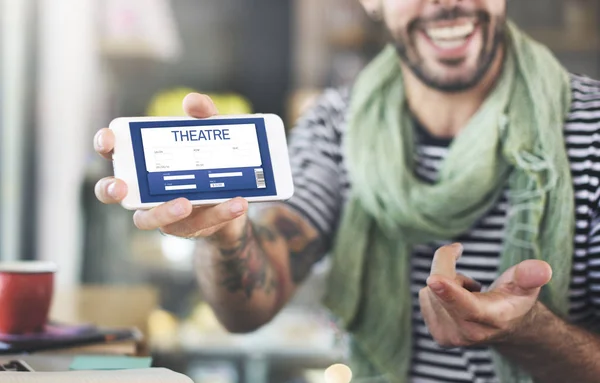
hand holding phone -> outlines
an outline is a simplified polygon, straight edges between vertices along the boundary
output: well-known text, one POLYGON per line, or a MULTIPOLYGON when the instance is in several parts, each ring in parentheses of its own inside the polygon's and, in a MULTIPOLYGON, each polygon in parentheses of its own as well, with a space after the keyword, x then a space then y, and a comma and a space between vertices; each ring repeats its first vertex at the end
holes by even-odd
POLYGON ((95 136, 95 150, 108 159, 113 159, 117 178, 110 177, 97 182, 96 195, 103 203, 120 203, 129 209, 138 209, 133 219, 140 229, 149 230, 160 228, 163 232, 183 237, 209 236, 217 232, 224 238, 237 238, 243 228, 248 201, 269 201, 289 198, 293 192, 285 135, 281 120, 273 116, 259 115, 215 118, 216 109, 207 96, 191 94, 184 101, 184 108, 188 114, 197 119, 122 119, 114 121, 111 129, 103 129, 95 136), (241 142, 247 152, 243 161, 232 157, 231 153, 241 147, 234 142, 241 142), (222 151, 213 158, 194 154, 205 150, 215 150, 215 146, 222 151), (260 165, 257 161, 256 146, 259 147, 260 165), (194 210, 193 205, 207 205, 194 210), (263 170, 263 179, 258 168, 263 170), (228 168, 241 165, 241 168, 228 168), (197 188, 192 189, 193 182, 197 188))

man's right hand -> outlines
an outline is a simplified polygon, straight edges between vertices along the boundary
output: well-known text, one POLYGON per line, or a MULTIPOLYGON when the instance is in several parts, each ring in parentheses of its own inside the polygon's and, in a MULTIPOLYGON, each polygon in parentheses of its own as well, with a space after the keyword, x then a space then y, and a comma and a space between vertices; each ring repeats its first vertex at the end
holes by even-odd
MULTIPOLYGON (((284 204, 275 203, 260 211, 251 223, 247 216, 248 202, 240 197, 215 206, 194 208, 187 199, 179 199, 165 203, 150 210, 134 212, 135 225, 142 230, 160 230, 167 234, 187 238, 211 237, 210 244, 200 240, 196 260, 196 272, 203 298, 212 306, 221 323, 229 330, 235 332, 249 332, 270 321, 290 298, 298 285, 308 274, 313 263, 320 259, 325 252, 324 242, 316 228, 303 217, 284 204)), ((109 177, 99 181, 95 189, 98 199, 104 203, 112 204, 121 202, 127 196, 127 185, 121 180, 109 177)), ((217 114, 217 109, 208 96, 190 93, 184 100, 184 109, 189 116, 197 118, 207 118, 217 114)), ((111 159, 114 146, 115 137, 110 129, 103 129, 95 136, 95 150, 107 159, 111 159)))
MULTIPOLYGON (((134 223, 140 230, 153 230, 160 229, 163 233, 185 238, 194 238, 214 236, 220 244, 226 246, 238 240, 243 234, 247 216, 248 202, 240 197, 215 206, 194 208, 189 200, 181 198, 163 204, 150 210, 139 210, 134 213, 134 223)), ((120 203, 127 195, 127 185, 121 180, 112 177, 108 177, 101 180, 96 184, 95 191, 97 198, 105 204, 113 204, 120 203)), ((205 118, 213 116, 218 113, 216 106, 208 96, 199 94, 189 94, 183 101, 184 110, 190 117, 205 118)), ((106 159, 111 159, 115 143, 114 133, 108 129, 102 129, 96 135, 94 141, 95 150, 106 159)))

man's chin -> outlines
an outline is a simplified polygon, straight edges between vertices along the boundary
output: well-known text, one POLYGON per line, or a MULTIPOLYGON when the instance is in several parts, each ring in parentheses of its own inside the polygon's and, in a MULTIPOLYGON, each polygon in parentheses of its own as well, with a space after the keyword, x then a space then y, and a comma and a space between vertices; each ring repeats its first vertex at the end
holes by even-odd
POLYGON ((478 62, 478 60, 469 56, 452 59, 447 58, 443 60, 430 58, 422 60, 418 63, 408 63, 408 66, 418 79, 427 86, 434 89, 446 92, 458 92, 467 91, 475 87, 482 82, 486 74, 492 68, 492 57, 483 62, 478 62))
POLYGON ((476 73, 438 73, 436 74, 413 71, 422 83, 428 87, 446 93, 458 93, 468 91, 477 86, 481 81, 481 77, 476 73))
POLYGON ((486 74, 490 69, 495 55, 492 55, 478 65, 474 62, 478 61, 469 55, 455 58, 447 58, 443 60, 437 59, 430 57, 423 59, 424 55, 418 56, 422 60, 410 60, 406 50, 403 45, 398 50, 401 59, 404 63, 411 71, 423 84, 432 89, 447 93, 458 93, 468 91, 474 88, 482 81, 486 74))

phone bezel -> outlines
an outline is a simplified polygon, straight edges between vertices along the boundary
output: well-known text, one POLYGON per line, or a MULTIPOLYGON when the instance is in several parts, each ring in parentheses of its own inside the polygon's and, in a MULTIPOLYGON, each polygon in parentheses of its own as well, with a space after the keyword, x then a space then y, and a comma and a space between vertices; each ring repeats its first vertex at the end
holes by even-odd
MULTIPOLYGON (((129 210, 139 210, 150 209, 160 205, 164 202, 148 203, 141 202, 137 171, 135 163, 130 127, 130 123, 138 122, 188 121, 197 119, 185 117, 142 117, 136 118, 122 117, 113 120, 109 126, 115 136, 115 144, 113 156, 113 167, 115 177, 124 181, 128 188, 128 194, 121 204, 125 208, 129 210)), ((215 116, 207 119, 212 120, 223 120, 257 118, 264 118, 265 126, 277 192, 276 196, 244 197, 244 192, 240 190, 240 196, 251 202, 266 202, 287 200, 293 195, 294 189, 288 152, 286 134, 283 121, 279 116, 271 114, 253 114, 251 115, 239 115, 215 116)), ((197 206, 218 204, 226 201, 231 198, 220 198, 218 199, 191 200, 192 204, 197 206)), ((176 199, 178 195, 173 195, 172 199, 176 199)))

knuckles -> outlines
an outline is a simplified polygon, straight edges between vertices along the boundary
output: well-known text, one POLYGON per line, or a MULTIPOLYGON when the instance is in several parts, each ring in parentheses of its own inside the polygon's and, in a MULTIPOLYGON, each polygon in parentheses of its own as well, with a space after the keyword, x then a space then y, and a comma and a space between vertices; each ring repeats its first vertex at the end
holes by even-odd
POLYGON ((501 326, 495 321, 491 321, 490 315, 482 311, 468 313, 464 313, 460 318, 452 318, 448 315, 438 315, 434 309, 423 304, 429 297, 427 287, 419 291, 419 296, 421 304, 422 314, 431 335, 435 342, 442 348, 458 348, 482 345, 486 344, 492 339, 502 334, 505 328, 509 328, 509 323, 506 323, 501 326))

